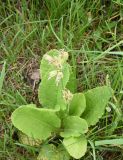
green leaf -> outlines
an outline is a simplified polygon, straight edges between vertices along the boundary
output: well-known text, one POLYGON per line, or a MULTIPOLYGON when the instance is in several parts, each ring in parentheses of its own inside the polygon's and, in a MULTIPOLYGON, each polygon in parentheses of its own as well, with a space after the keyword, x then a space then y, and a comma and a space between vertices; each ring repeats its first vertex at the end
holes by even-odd
POLYGON ((52 159, 57 160, 56 157, 56 150, 55 152, 56 148, 53 144, 51 144, 47 145, 42 146, 42 148, 41 149, 38 157, 37 160, 48 160, 52 159))
POLYGON ((59 134, 63 137, 70 137, 72 136, 77 137, 81 135, 82 134, 86 133, 88 130, 88 126, 87 122, 83 119, 77 116, 70 116, 66 118, 63 120, 63 132, 62 132, 59 134))
POLYGON ((54 77, 48 80, 48 74, 43 78, 41 83, 39 87, 38 94, 39 100, 43 107, 49 108, 53 108, 53 110, 56 105, 58 105, 62 107, 60 108, 64 108, 65 104, 65 102, 63 98, 62 92, 66 85, 69 79, 69 68, 67 64, 65 66, 64 64, 63 73, 63 79, 61 79, 61 82, 60 80, 58 87, 56 84, 55 78, 57 77, 54 77))
POLYGON ((63 144, 68 152, 73 158, 78 159, 79 159, 83 156, 84 156, 87 149, 87 141, 85 137, 83 136, 79 137, 74 137, 66 138, 63 140, 63 144))
POLYGON ((69 109, 69 114, 75 116, 80 116, 84 111, 86 107, 86 101, 85 97, 83 93, 77 93, 73 95, 73 98, 70 104, 69 109))
POLYGON ((62 92, 64 89, 69 79, 69 74, 70 76, 69 69, 70 69, 69 65, 63 57, 61 52, 57 50, 52 50, 48 52, 43 56, 41 63, 40 69, 41 75, 41 79, 42 79, 41 83, 39 87, 38 93, 39 101, 42 105, 44 107, 49 108, 53 108, 53 110, 56 105, 59 105, 61 109, 65 109, 66 107, 65 101, 64 101, 63 97, 62 92), (56 80, 60 77, 61 77, 59 81, 56 80))
POLYGON ((90 90, 85 93, 86 103, 86 109, 84 113, 82 114, 82 118, 84 118, 87 122, 89 126, 94 125, 99 121, 99 118, 101 118, 103 114, 107 104, 109 100, 112 96, 112 89, 110 87, 106 86, 101 86, 103 87, 98 87, 90 90))
POLYGON ((53 144, 50 144, 42 146, 41 150, 37 159, 40 160, 69 160, 70 158, 70 156, 69 155, 63 147, 60 147, 56 148, 53 144))
POLYGON ((61 108, 64 108, 65 104, 65 102, 63 98, 62 92, 62 88, 61 84, 58 86, 56 86, 55 81, 55 79, 53 78, 48 81, 44 79, 43 79, 39 87, 38 94, 39 100, 42 105, 44 108, 48 108, 55 109, 57 105, 58 106, 61 108))
POLYGON ((59 158, 59 160, 69 160, 70 159, 70 155, 69 154, 66 150, 62 144, 60 144, 57 149, 57 153, 59 158))
POLYGON ((50 135, 51 137, 51 133, 56 131, 60 126, 61 123, 59 118, 57 116, 54 111, 46 109, 42 109, 34 107, 36 105, 24 105, 26 106, 22 106, 15 110, 12 114, 12 121, 13 125, 21 131, 26 134, 30 137, 41 140, 48 138, 50 135))
POLYGON ((73 72, 71 66, 70 69, 70 75, 69 80, 66 86, 67 90, 68 89, 73 93, 75 93, 77 90, 77 82, 75 73, 73 72))

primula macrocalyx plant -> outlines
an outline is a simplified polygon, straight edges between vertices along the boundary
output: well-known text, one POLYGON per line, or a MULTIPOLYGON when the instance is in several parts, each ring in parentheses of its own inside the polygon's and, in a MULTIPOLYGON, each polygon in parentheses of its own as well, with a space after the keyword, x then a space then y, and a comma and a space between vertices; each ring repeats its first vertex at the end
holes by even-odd
POLYGON ((58 50, 60 51, 54 49, 46 53, 43 57, 41 61, 40 70, 41 81, 38 92, 39 101, 41 105, 37 106, 34 104, 23 105, 18 108, 13 112, 11 117, 13 125, 30 138, 32 138, 37 141, 37 140, 42 141, 41 148, 38 158, 38 160, 46 159, 49 160, 69 160, 71 156, 76 159, 80 159, 83 155, 84 156, 87 150, 87 141, 86 134, 88 131, 90 126, 92 126, 96 124, 102 116, 105 110, 107 104, 109 100, 112 96, 112 89, 108 86, 103 86, 92 89, 87 91, 83 93, 77 93, 75 87, 76 79, 73 75, 71 66, 67 63, 68 57, 68 53, 63 50, 58 50), (57 145, 52 142, 48 143, 52 139, 57 140, 57 145))

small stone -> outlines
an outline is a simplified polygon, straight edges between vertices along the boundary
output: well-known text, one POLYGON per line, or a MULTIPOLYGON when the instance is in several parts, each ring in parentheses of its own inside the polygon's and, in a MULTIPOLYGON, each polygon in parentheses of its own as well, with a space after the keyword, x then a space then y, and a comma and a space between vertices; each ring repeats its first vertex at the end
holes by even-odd
POLYGON ((38 82, 40 79, 40 71, 41 70, 37 69, 36 70, 32 72, 30 78, 35 81, 38 82))

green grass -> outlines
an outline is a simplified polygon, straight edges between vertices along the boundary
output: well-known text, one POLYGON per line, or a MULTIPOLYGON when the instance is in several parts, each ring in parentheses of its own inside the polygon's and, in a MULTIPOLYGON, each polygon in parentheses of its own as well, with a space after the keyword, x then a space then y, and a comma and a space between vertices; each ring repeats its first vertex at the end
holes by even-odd
POLYGON ((33 90, 32 86, 27 79, 29 79, 28 73, 34 69, 39 67, 41 56, 49 50, 54 48, 59 49, 63 48, 69 52, 70 57, 69 61, 73 67, 74 72, 77 76, 78 86, 78 91, 83 91, 104 84, 110 84, 114 90, 115 94, 109 105, 111 112, 106 111, 104 116, 96 126, 89 131, 88 136, 89 136, 88 151, 83 160, 123 160, 122 145, 118 144, 114 147, 114 144, 97 145, 95 147, 94 142, 98 140, 100 144, 102 140, 119 139, 123 138, 122 134, 123 126, 122 120, 123 94, 123 39, 122 41, 123 33, 123 2, 119 0, 114 0, 109 4, 108 2, 104 8, 102 1, 70 0, 55 0, 33 1, 35 0, 28 1, 24 0, 20 1, 5 0, 7 1, 0 1, 0 69, 1 73, 0 84, 0 110, 0 160, 34 160, 38 152, 38 148, 35 148, 24 146, 18 142, 17 136, 15 135, 16 131, 11 123, 10 116, 13 110, 23 104, 34 102, 38 104, 37 95, 37 89, 33 90), (5 73, 4 70, 3 65, 6 60, 5 73))

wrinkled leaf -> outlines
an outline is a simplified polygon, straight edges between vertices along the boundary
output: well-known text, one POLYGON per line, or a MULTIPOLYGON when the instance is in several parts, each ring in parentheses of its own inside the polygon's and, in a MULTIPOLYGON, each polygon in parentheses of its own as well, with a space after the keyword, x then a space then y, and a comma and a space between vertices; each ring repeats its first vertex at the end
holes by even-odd
POLYGON ((37 159, 38 160, 69 160, 70 158, 70 156, 69 155, 63 147, 61 148, 62 147, 55 148, 57 147, 52 144, 48 144, 43 146, 42 146, 41 150, 37 159))
POLYGON ((87 141, 85 137, 83 136, 79 137, 74 137, 66 138, 63 140, 63 144, 68 152, 72 157, 76 159, 80 159, 81 157, 85 155, 87 148, 87 141))
POLYGON ((86 133, 88 130, 88 126, 87 122, 83 119, 77 116, 70 116, 66 118, 63 120, 63 132, 62 132, 59 134, 63 137, 70 137, 72 136, 77 137, 81 135, 82 134, 86 133))
POLYGON ((30 137, 35 138, 33 139, 38 139, 40 140, 48 138, 51 134, 52 132, 56 131, 56 129, 60 127, 60 120, 56 115, 54 111, 46 109, 41 109, 34 107, 32 107, 36 105, 25 105, 27 106, 22 106, 15 110, 12 114, 12 121, 13 125, 21 131, 26 134, 30 137))
POLYGON ((75 116, 80 116, 84 111, 86 107, 86 101, 85 97, 83 93, 78 93, 74 94, 74 95, 69 107, 69 114, 75 116))
POLYGON ((112 89, 110 87, 106 86, 101 86, 103 87, 98 87, 90 90, 85 93, 86 103, 86 109, 84 113, 82 114, 82 118, 84 118, 87 122, 89 126, 91 125, 95 125, 99 120, 99 118, 101 118, 103 114, 107 104, 109 100, 112 96, 112 89))

